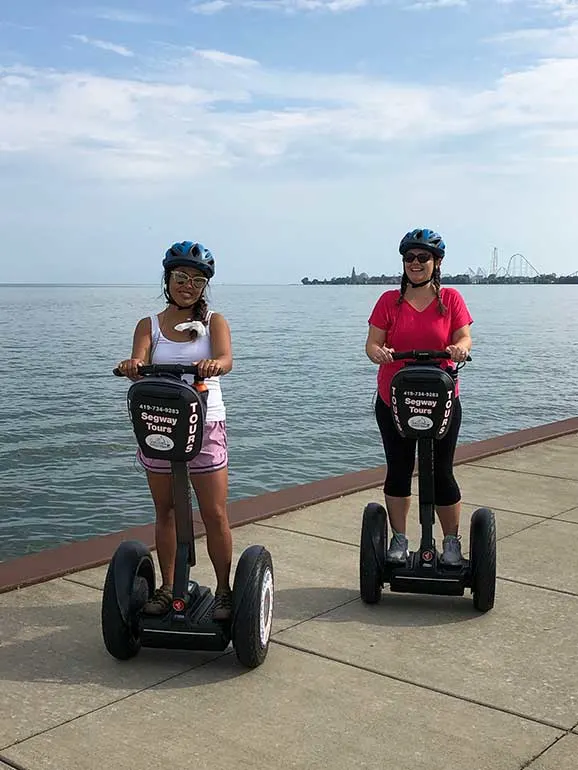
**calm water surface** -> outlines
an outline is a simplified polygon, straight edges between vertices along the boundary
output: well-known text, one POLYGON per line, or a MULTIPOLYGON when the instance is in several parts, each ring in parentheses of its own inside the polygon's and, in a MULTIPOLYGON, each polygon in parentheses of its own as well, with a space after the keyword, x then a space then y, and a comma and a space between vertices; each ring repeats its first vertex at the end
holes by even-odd
MULTIPOLYGON (((130 354, 133 329, 138 318, 163 309, 159 287, 0 287, 0 307, 2 438, 0 445, 0 560, 155 520, 145 475, 135 461, 135 442, 126 410, 127 381, 111 376, 113 365, 130 354)), ((213 286, 210 305, 225 314, 232 329, 235 369, 221 381, 228 412, 230 456, 230 498, 236 499, 382 464, 384 457, 372 409, 377 368, 363 355, 368 316, 375 301, 389 287, 369 286, 213 286)), ((461 394, 464 412, 460 442, 468 442, 577 415, 578 286, 459 286, 473 316, 474 360, 461 373, 461 394)))

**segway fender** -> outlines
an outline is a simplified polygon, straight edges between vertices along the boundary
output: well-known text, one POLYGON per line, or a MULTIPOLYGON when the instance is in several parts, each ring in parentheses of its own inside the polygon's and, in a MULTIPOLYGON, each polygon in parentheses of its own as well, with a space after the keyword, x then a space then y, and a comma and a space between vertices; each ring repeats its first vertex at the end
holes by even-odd
POLYGON ((155 569, 150 550, 142 543, 138 541, 124 541, 117 549, 109 565, 109 572, 113 572, 116 597, 119 610, 125 624, 129 625, 132 613, 131 601, 135 576, 138 574, 147 580, 149 587, 149 596, 154 591, 155 583, 155 569))

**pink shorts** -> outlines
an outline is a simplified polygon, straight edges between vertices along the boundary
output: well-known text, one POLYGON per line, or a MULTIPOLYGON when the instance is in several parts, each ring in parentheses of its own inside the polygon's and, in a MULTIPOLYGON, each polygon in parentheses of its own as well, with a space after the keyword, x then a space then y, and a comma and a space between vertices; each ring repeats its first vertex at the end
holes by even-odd
MULTIPOLYGON (((213 472, 226 467, 228 463, 227 434, 225 420, 216 422, 206 422, 204 431, 203 442, 200 453, 186 464, 190 474, 199 474, 213 472)), ((171 472, 170 462, 165 460, 146 458, 138 447, 137 454, 137 460, 146 470, 155 473, 163 473, 167 474, 171 472)))

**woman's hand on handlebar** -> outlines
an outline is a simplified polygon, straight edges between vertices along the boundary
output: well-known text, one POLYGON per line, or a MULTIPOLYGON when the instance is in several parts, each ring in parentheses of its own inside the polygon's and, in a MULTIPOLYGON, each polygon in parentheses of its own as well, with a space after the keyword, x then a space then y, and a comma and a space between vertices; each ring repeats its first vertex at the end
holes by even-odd
POLYGON ((121 373, 125 376, 134 381, 141 379, 141 376, 138 372, 138 367, 145 364, 143 360, 136 358, 132 358, 123 361, 118 364, 118 368, 121 373))
POLYGON ((389 348, 385 346, 373 345, 368 352, 368 356, 373 363, 381 365, 382 364, 391 363, 393 359, 392 355, 395 349, 389 348))
POLYGON ((446 350, 451 356, 451 360, 455 362, 465 362, 469 354, 469 351, 466 347, 459 344, 454 345, 449 345, 446 350))
POLYGON ((220 362, 215 359, 205 359, 192 363, 197 364, 198 376, 204 379, 220 375, 223 373, 224 369, 220 362))

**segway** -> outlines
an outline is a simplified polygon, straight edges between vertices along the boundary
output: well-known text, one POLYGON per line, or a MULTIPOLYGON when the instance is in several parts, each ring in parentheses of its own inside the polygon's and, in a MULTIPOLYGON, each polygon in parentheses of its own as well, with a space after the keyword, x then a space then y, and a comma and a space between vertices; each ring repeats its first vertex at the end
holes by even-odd
MULTIPOLYGON (((105 647, 112 656, 121 660, 132 658, 142 647, 195 650, 224 651, 232 641, 238 659, 245 667, 254 668, 263 663, 268 651, 273 616, 274 586, 272 557, 265 547, 256 544, 246 548, 239 559, 234 576, 231 619, 225 622, 212 619, 214 597, 210 589, 190 579, 190 568, 196 564, 193 518, 187 462, 198 454, 202 446, 207 399, 207 386, 197 374, 197 366, 155 364, 139 367, 139 373, 145 376, 132 384, 127 395, 129 413, 138 444, 146 457, 170 460, 172 470, 177 546, 172 605, 165 615, 146 615, 142 609, 155 590, 155 569, 150 550, 139 541, 124 541, 117 549, 109 565, 104 587, 101 621, 105 647), (182 379, 183 374, 196 375, 192 385, 182 379)), ((113 373, 122 376, 116 368, 113 373)))
POLYGON ((470 588, 476 610, 486 612, 494 607, 496 574, 496 530, 494 512, 488 508, 478 508, 472 515, 470 525, 470 559, 465 559, 457 566, 444 565, 440 560, 433 533, 435 518, 434 477, 434 441, 442 439, 450 428, 455 402, 455 384, 458 371, 465 363, 449 371, 441 367, 440 360, 451 358, 448 352, 422 350, 393 353, 394 360, 407 360, 406 365, 393 376, 390 389, 393 421, 401 436, 417 439, 419 499, 419 516, 421 528, 420 550, 410 552, 405 564, 387 562, 386 553, 388 538, 387 514, 383 505, 373 502, 368 504, 363 511, 360 550, 360 591, 362 601, 367 604, 379 603, 385 583, 394 592, 463 596, 466 588, 470 588))

